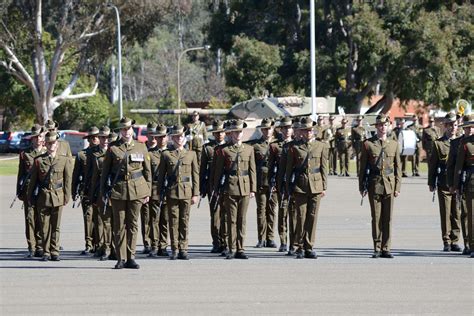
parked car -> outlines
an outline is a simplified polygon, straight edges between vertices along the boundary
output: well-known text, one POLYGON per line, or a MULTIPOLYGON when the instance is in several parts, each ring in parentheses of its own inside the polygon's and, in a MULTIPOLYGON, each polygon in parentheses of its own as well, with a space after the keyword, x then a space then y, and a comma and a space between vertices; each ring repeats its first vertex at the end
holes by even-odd
POLYGON ((20 131, 10 132, 6 131, 8 132, 4 132, 0 140, 0 152, 17 152, 18 150, 21 139, 21 137, 24 133, 24 131, 20 131))
POLYGON ((138 140, 139 142, 144 143, 147 141, 147 126, 145 125, 136 125, 133 127, 134 131, 134 139, 138 140))
POLYGON ((18 147, 18 152, 24 151, 25 150, 29 148, 31 144, 31 140, 29 137, 31 134, 31 132, 27 132, 22 135, 21 140, 18 147))
POLYGON ((83 139, 83 137, 87 135, 87 133, 74 130, 62 130, 58 132, 60 136, 60 137, 69 142, 72 154, 75 155, 80 151, 88 146, 88 142, 87 139, 83 139))

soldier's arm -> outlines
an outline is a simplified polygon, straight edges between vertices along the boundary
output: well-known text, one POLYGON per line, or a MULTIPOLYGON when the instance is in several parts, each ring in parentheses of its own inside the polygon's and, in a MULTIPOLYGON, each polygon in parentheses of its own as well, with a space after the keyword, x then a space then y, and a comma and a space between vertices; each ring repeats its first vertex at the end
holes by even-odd
POLYGON ((199 196, 200 194, 199 167, 197 161, 197 157, 195 152, 192 152, 193 156, 192 165, 191 164, 192 170, 192 191, 193 191, 192 195, 195 196, 199 196))
POLYGON ((367 141, 365 141, 362 146, 361 151, 361 156, 359 166, 359 170, 357 170, 358 174, 359 186, 359 191, 362 193, 365 189, 363 185, 364 175, 365 177, 365 171, 367 167, 368 159, 368 146, 367 141))
POLYGON ((106 153, 102 168, 102 171, 100 179, 100 195, 101 197, 105 196, 106 192, 105 193, 106 187, 107 179, 111 170, 112 164, 112 154, 110 148, 109 148, 106 153))
POLYGON ((143 173, 144 177, 148 184, 149 188, 147 196, 150 197, 152 193, 152 179, 151 160, 150 153, 147 151, 145 146, 143 146, 144 148, 144 154, 145 158, 142 164, 143 166, 143 173))
POLYGON ((433 148, 432 152, 428 166, 428 184, 431 188, 435 186, 435 179, 438 162, 438 152, 437 143, 436 140, 433 144, 433 148))
POLYGON ((160 162, 158 166, 158 174, 156 175, 157 187, 158 192, 161 192, 162 188, 164 183, 163 184, 166 174, 166 155, 164 151, 161 155, 160 162))
POLYGON ((250 192, 256 193, 257 189, 256 171, 255 154, 254 150, 252 147, 251 154, 249 164, 249 168, 250 188, 250 192))
POLYGON ((73 169, 72 180, 72 192, 77 192, 77 187, 79 184, 79 178, 82 173, 82 164, 80 160, 80 156, 79 152, 76 156, 74 165, 73 169))
POLYGON ((214 161, 215 161, 214 171, 213 184, 213 191, 217 191, 219 188, 219 184, 221 176, 224 171, 224 166, 225 158, 223 154, 223 149, 221 149, 215 151, 214 161))
POLYGON ((20 184, 22 177, 23 179, 26 172, 26 169, 24 163, 24 153, 22 150, 19 155, 19 164, 17 178, 17 182, 16 193, 17 195, 21 194, 20 189, 20 184))
POLYGON ((282 148, 282 153, 279 160, 278 164, 277 179, 277 189, 281 195, 284 192, 282 191, 287 189, 283 187, 284 178, 285 179, 286 177, 286 171, 287 161, 288 155, 283 154, 283 150, 282 148))
POLYGON ((66 156, 67 161, 64 170, 63 178, 64 188, 64 205, 66 205, 69 201, 71 194, 72 178, 73 162, 73 158, 70 156, 66 156))
POLYGON ((208 146, 204 146, 204 147, 201 154, 201 162, 200 166, 199 175, 200 190, 202 193, 203 196, 206 192, 205 182, 206 174, 208 167, 208 146))
POLYGON ((27 201, 30 203, 32 201, 33 193, 37 183, 38 179, 38 165, 39 163, 37 159, 35 159, 32 168, 30 181, 27 188, 27 201))
POLYGON ((89 188, 89 192, 86 193, 90 201, 91 199, 91 202, 94 197, 94 194, 97 187, 97 181, 101 181, 100 180, 98 177, 99 173, 98 164, 97 160, 93 162, 92 168, 91 185, 89 188))
POLYGON ((294 148, 293 146, 289 148, 287 157, 286 158, 285 175, 284 173, 285 181, 285 189, 288 194, 289 192, 289 186, 293 169, 293 154, 294 148))
POLYGON ((452 145, 451 145, 449 150, 446 169, 447 175, 446 179, 448 188, 451 188, 453 185, 454 172, 456 161, 456 157, 457 149, 461 146, 457 146, 456 148, 452 145))
POLYGON ((327 189, 327 178, 329 166, 329 159, 328 161, 329 153, 329 145, 325 143, 323 143, 324 147, 321 158, 320 166, 321 177, 322 175, 323 190, 326 191, 327 189))
POLYGON ((461 143, 458 147, 457 155, 454 170, 453 185, 457 191, 459 188, 460 176, 463 168, 464 166, 465 158, 466 154, 465 145, 462 141, 461 143))
POLYGON ((401 188, 401 182, 402 176, 401 178, 402 173, 401 168, 400 146, 397 142, 397 146, 396 153, 394 158, 394 162, 395 182, 395 192, 400 192, 401 188))
POLYGON ((268 178, 269 183, 266 184, 269 186, 271 186, 270 180, 274 177, 274 171, 275 155, 273 146, 270 143, 269 147, 269 151, 268 166, 269 170, 268 171, 268 175, 267 180, 268 178))

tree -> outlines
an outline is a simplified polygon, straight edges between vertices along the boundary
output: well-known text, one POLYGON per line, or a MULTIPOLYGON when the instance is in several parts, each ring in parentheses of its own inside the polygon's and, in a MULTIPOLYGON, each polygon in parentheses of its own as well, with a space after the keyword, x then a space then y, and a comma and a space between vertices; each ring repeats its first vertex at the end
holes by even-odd
MULTIPOLYGON (((9 74, 28 88, 31 93, 36 115, 37 122, 41 124, 53 115, 54 111, 65 101, 90 97, 96 94, 98 83, 97 80, 90 91, 75 92, 80 75, 91 74, 97 76, 104 60, 111 55, 115 46, 115 14, 104 5, 103 1, 92 0, 88 1, 58 0, 43 1, 39 0, 11 0, 0 4, 0 15, 2 32, 0 32, 0 65, 9 74), (57 79, 62 76, 68 76, 67 84, 59 88, 57 79), (67 64, 72 66, 74 70, 64 74, 61 69, 67 64)), ((157 23, 170 7, 171 0, 148 1, 130 0, 113 1, 121 11, 123 44, 146 40, 157 23)))

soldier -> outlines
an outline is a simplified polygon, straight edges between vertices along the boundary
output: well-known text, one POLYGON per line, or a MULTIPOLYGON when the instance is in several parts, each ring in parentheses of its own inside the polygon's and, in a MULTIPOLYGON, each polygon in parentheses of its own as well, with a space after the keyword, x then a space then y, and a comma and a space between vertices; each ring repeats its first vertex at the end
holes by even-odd
POLYGON ((416 136, 416 147, 414 155, 412 157, 412 175, 416 177, 420 177, 419 171, 419 167, 421 152, 422 147, 421 140, 422 138, 423 130, 420 124, 416 115, 412 115, 413 124, 408 127, 408 129, 414 131, 414 132, 416 136))
POLYGON ((189 149, 196 153, 198 165, 200 165, 200 161, 201 159, 203 146, 207 141, 207 131, 205 123, 199 120, 199 113, 195 110, 192 115, 192 122, 188 126, 188 130, 187 132, 189 140, 190 140, 189 149))
POLYGON ((328 157, 329 163, 329 171, 328 175, 337 175, 337 149, 335 145, 335 140, 336 128, 334 124, 335 117, 332 114, 329 118, 329 127, 325 129, 324 136, 323 135, 324 140, 328 143, 329 147, 329 159, 328 157))
POLYGON ((184 260, 189 260, 188 251, 189 217, 191 205, 198 203, 199 191, 199 169, 195 152, 184 148, 185 140, 185 127, 178 125, 172 127, 169 134, 175 148, 162 152, 158 174, 158 183, 160 190, 165 190, 166 196, 172 253, 170 259, 173 260, 179 259, 184 260))
POLYGON ((60 235, 60 227, 62 207, 68 203, 71 195, 72 163, 71 157, 59 152, 59 134, 55 132, 48 132, 45 137, 45 141, 47 152, 37 157, 34 164, 28 189, 28 201, 37 207, 41 220, 43 248, 43 254, 42 261, 60 261, 60 245, 59 241, 60 235))
POLYGON ((254 197, 257 188, 254 152, 251 146, 242 143, 243 129, 247 125, 241 120, 230 120, 226 130, 229 134, 232 144, 223 148, 217 158, 214 179, 214 190, 217 190, 221 182, 221 177, 224 172, 225 178, 224 188, 223 190, 224 206, 227 211, 227 225, 229 254, 227 254, 226 259, 249 259, 244 250, 244 242, 246 231, 246 214, 250 197, 254 197))
POLYGON ((315 139, 320 140, 322 140, 324 136, 324 132, 326 128, 324 125, 324 118, 322 115, 318 115, 317 120, 317 124, 314 128, 314 135, 315 139))
POLYGON ((158 190, 162 187, 158 182, 158 169, 164 152, 168 150, 168 144, 167 127, 162 124, 158 124, 155 130, 150 134, 156 142, 156 146, 149 150, 151 161, 151 168, 153 177, 152 188, 152 194, 149 209, 150 207, 150 230, 151 250, 148 257, 162 256, 160 257, 168 257, 169 255, 167 251, 168 229, 168 217, 166 197, 158 190))
MULTIPOLYGON (((290 144, 294 142, 292 138, 293 134, 292 121, 290 117, 283 117, 279 122, 278 126, 280 130, 281 136, 278 140, 270 144, 269 160, 268 165, 270 166, 269 177, 270 179, 276 177, 276 190, 278 193, 278 231, 280 239, 280 245, 279 252, 284 252, 288 251, 288 240, 287 236, 288 230, 288 201, 285 192, 284 178, 286 166, 287 156, 290 144), (275 165, 277 168, 275 171, 275 165)), ((290 220, 291 224, 294 223, 290 220)))
POLYGON ((72 179, 72 198, 74 202, 79 198, 82 206, 84 223, 84 227, 85 249, 80 253, 83 255, 94 253, 96 249, 93 247, 98 244, 99 240, 97 231, 98 227, 93 227, 97 222, 97 213, 94 215, 94 209, 88 197, 89 186, 92 173, 92 166, 90 158, 91 154, 99 143, 99 137, 98 139, 99 129, 93 125, 88 131, 86 136, 83 137, 88 140, 89 145, 86 149, 82 150, 76 155, 72 179))
MULTIPOLYGON (((151 222, 150 215, 150 204, 148 203, 142 206, 140 215, 141 221, 141 230, 144 249, 143 250, 143 254, 149 254, 151 250, 150 242, 151 244, 150 236, 153 223, 151 222)), ((157 145, 157 141, 152 135, 158 125, 154 122, 149 122, 147 125, 147 140, 145 144, 149 152, 155 149, 157 145)))
POLYGON ((362 144, 363 142, 366 138, 366 131, 364 127, 363 127, 361 123, 364 117, 365 116, 359 115, 358 115, 355 120, 355 125, 352 127, 351 132, 351 137, 352 145, 356 159, 356 168, 357 172, 359 170, 360 158, 362 148, 362 144))
MULTIPOLYGON (((405 126, 406 120, 403 118, 396 120, 396 126, 392 131, 391 135, 392 139, 398 142, 401 136, 403 130, 405 130, 405 126)), ((402 154, 400 158, 401 158, 402 177, 407 177, 406 169, 406 165, 408 157, 408 156, 402 154)))
POLYGON ((466 199, 466 205, 468 221, 468 236, 470 257, 474 259, 474 220, 473 211, 474 189, 474 178, 472 174, 474 170, 474 121, 470 121, 463 124, 463 129, 466 130, 469 126, 470 130, 470 136, 467 136, 461 140, 457 155, 453 181, 457 194, 463 194, 462 189, 459 185, 463 179, 464 191, 466 199))
POLYGON ((349 162, 351 146, 350 137, 351 139, 351 129, 345 125, 349 122, 344 117, 341 122, 341 127, 337 128, 336 133, 336 145, 338 152, 339 159, 340 165, 340 172, 339 176, 344 176, 349 177, 349 172, 348 174, 349 166, 349 162))
POLYGON ((98 214, 97 227, 101 227, 98 229, 99 237, 99 248, 96 252, 97 256, 100 256, 100 260, 103 261, 111 259, 116 259, 115 250, 112 237, 112 208, 110 203, 104 204, 104 202, 99 195, 100 187, 100 181, 104 160, 108 149, 113 140, 113 137, 108 126, 104 126, 99 129, 98 139, 99 137, 99 145, 92 150, 90 158, 92 171, 91 179, 88 191, 88 198, 94 209, 94 214, 98 214))
POLYGON ((19 153, 19 167, 18 171, 16 193, 19 199, 23 201, 25 220, 25 231, 28 248, 28 253, 27 258, 43 256, 43 247, 41 237, 42 233, 40 217, 38 210, 35 205, 30 205, 27 198, 27 189, 30 181, 34 163, 36 158, 46 152, 44 145, 44 130, 42 126, 35 124, 31 129, 31 133, 28 137, 31 141, 31 147, 19 153))
MULTIPOLYGON (((458 183, 454 183, 455 170, 455 166, 457 158, 457 154, 459 151, 459 147, 463 140, 470 136, 472 127, 469 124, 470 121, 474 120, 474 115, 464 115, 463 118, 463 123, 461 126, 463 130, 463 134, 451 141, 447 162, 447 176, 446 180, 451 193, 455 194, 457 189, 462 186, 458 183)), ((462 233, 463 237, 464 245, 463 255, 467 255, 470 253, 469 238, 469 233, 468 235, 469 228, 467 204, 465 190, 456 195, 457 207, 460 208, 460 217, 462 233)))
POLYGON ((275 185, 270 184, 270 167, 276 168, 276 163, 271 166, 269 165, 270 145, 273 141, 272 137, 274 129, 274 121, 270 119, 264 118, 259 127, 263 136, 260 139, 253 143, 254 154, 256 161, 257 191, 255 195, 257 204, 257 230, 258 240, 256 248, 268 247, 271 248, 277 248, 274 239, 274 226, 276 210, 278 209, 278 204, 277 195, 275 192, 275 185))
POLYGON ((299 128, 302 132, 302 139, 300 143, 291 147, 288 156, 288 162, 286 172, 286 180, 287 192, 290 192, 290 198, 294 200, 297 217, 295 236, 295 245, 297 245, 296 256, 297 259, 307 258, 316 259, 317 255, 313 250, 313 246, 315 241, 317 220, 321 200, 325 195, 327 187, 328 157, 328 145, 318 140, 312 141, 314 122, 308 117, 301 119, 299 128))
POLYGON ((394 198, 399 196, 401 186, 400 151, 398 142, 391 139, 387 136, 388 127, 390 123, 388 118, 384 113, 377 116, 375 124, 377 134, 363 142, 361 157, 361 163, 359 171, 359 190, 362 198, 368 193, 371 210, 372 224, 372 235, 374 246, 373 258, 393 258, 391 251, 391 222, 394 198))
MULTIPOLYGON (((58 141, 59 142, 59 146, 58 151, 62 156, 64 154, 70 157, 72 157, 72 155, 69 143, 60 137, 58 141)), ((47 120, 45 123, 45 129, 48 131, 54 132, 58 132, 58 128, 59 126, 58 122, 51 120, 47 120)))
POLYGON ((225 139, 224 122, 215 119, 212 124, 212 133, 214 140, 206 144, 203 149, 200 167, 200 193, 202 198, 208 196, 208 199, 210 207, 210 229, 212 241, 212 246, 211 253, 221 253, 227 242, 222 238, 221 225, 221 215, 220 217, 221 210, 220 205, 215 203, 211 204, 211 199, 213 195, 213 176, 215 168, 213 168, 216 147, 225 144, 225 139))
POLYGON ((430 192, 437 190, 440 210, 442 238, 444 246, 442 251, 462 251, 458 244, 460 232, 460 211, 456 206, 456 196, 450 192, 447 181, 447 161, 451 143, 455 139, 458 126, 456 116, 452 113, 448 113, 445 117, 444 121, 445 131, 443 136, 436 140, 433 144, 433 148, 428 167, 428 183, 430 192))
POLYGON ((105 200, 109 195, 112 206, 112 214, 113 222, 112 226, 116 255, 118 260, 114 269, 130 268, 138 270, 140 266, 135 262, 137 232, 138 230, 138 217, 143 204, 148 203, 151 192, 151 182, 152 178, 150 166, 150 158, 145 145, 138 142, 133 139, 133 126, 136 122, 124 116, 119 122, 120 139, 115 142, 114 146, 109 147, 103 164, 103 168, 100 181, 100 189, 101 195, 105 200), (110 185, 107 185, 108 179, 111 179, 110 185))
POLYGON ((434 117, 430 117, 429 120, 429 125, 423 129, 422 138, 422 148, 425 150, 426 154, 426 161, 429 162, 433 146, 433 142, 441 136, 441 134, 440 129, 436 126, 434 125, 434 121, 435 121, 434 117))

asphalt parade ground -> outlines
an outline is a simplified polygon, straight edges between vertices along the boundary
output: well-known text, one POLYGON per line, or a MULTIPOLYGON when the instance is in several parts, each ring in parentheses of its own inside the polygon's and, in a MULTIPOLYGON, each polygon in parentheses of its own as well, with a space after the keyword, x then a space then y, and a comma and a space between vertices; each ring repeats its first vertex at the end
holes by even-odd
POLYGON ((64 208, 61 226, 61 244, 63 248, 60 262, 42 262, 37 259, 26 259, 26 243, 24 233, 24 218, 20 202, 10 209, 15 187, 16 176, 1 176, 0 188, 0 314, 138 314, 297 314, 416 314, 473 315, 474 298, 473 283, 473 260, 458 253, 443 253, 438 205, 431 201, 432 195, 428 190, 425 177, 403 179, 401 196, 396 199, 393 217, 392 244, 393 259, 371 259, 372 247, 369 203, 366 198, 361 207, 356 178, 330 177, 327 195, 322 201, 318 221, 316 247, 319 258, 298 260, 270 248, 256 249, 256 212, 255 199, 251 201, 247 217, 246 251, 250 260, 227 260, 210 253, 209 212, 207 203, 203 201, 199 210, 193 205, 190 218, 190 261, 171 261, 164 258, 147 258, 142 252, 141 234, 138 240, 137 261, 141 266, 140 270, 113 270, 114 261, 101 262, 92 257, 81 256, 80 251, 84 248, 82 211, 69 205, 64 208))

